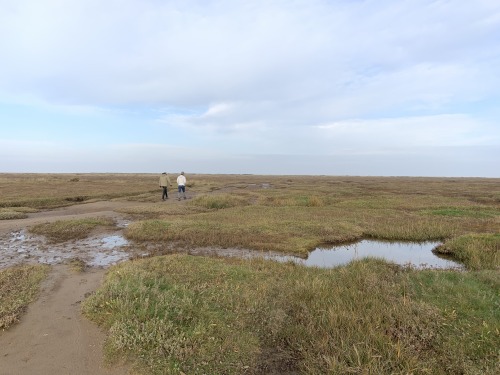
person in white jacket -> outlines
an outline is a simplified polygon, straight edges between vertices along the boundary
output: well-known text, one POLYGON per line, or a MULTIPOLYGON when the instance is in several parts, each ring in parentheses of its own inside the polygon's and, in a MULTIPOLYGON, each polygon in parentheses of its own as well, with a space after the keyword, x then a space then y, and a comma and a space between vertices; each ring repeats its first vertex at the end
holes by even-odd
POLYGON ((186 181, 186 177, 184 176, 184 172, 180 172, 182 173, 177 177, 178 191, 178 200, 181 200, 181 195, 185 200, 186 198, 185 189, 186 181))

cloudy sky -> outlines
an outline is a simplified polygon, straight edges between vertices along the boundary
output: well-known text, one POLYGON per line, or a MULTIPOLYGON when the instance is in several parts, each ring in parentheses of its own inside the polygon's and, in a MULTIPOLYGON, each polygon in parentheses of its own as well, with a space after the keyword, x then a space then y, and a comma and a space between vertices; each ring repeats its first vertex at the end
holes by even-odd
POLYGON ((450 176, 500 177, 500 0, 43 0, 0 0, 0 172, 152 172, 288 174, 450 176))

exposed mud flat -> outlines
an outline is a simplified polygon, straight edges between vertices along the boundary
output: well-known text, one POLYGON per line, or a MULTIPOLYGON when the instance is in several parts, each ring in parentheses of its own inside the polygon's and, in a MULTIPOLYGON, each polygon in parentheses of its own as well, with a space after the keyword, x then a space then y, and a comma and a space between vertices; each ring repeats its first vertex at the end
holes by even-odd
POLYGON ((101 234, 84 239, 59 243, 50 243, 42 236, 33 235, 24 230, 9 233, 0 237, 0 269, 9 267, 18 264, 29 264, 40 263, 52 265, 64 263, 70 260, 77 259, 92 267, 106 267, 131 258, 135 256, 135 252, 126 239, 118 232, 112 234, 108 233, 101 234))

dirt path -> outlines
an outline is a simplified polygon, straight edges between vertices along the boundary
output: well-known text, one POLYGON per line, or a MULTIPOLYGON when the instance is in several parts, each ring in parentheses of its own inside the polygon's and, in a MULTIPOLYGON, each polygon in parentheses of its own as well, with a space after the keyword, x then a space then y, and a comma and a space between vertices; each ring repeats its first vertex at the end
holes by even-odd
POLYGON ((105 336, 96 326, 84 318, 81 313, 80 304, 87 294, 97 289, 101 282, 105 272, 101 269, 95 269, 82 273, 78 273, 63 265, 53 266, 52 272, 44 283, 39 299, 29 306, 28 312, 22 317, 21 323, 0 334, 0 375, 41 375, 70 374, 74 375, 85 374, 107 374, 112 375, 127 374, 127 370, 122 367, 106 368, 103 361, 102 348, 105 336))
POLYGON ((114 211, 121 208, 144 206, 148 206, 155 205, 155 203, 147 203, 123 201, 100 201, 98 202, 88 203, 65 207, 52 210, 28 214, 28 218, 13 220, 0 220, 0 234, 4 234, 10 232, 23 229, 30 226, 46 222, 51 222, 59 220, 68 220, 78 218, 101 216, 116 218, 120 218, 124 216, 114 211))
MULTIPOLYGON (((103 268, 94 268, 82 273, 77 272, 64 265, 54 265, 49 276, 42 286, 38 300, 31 304, 19 323, 8 330, 0 333, 0 375, 57 375, 61 374, 82 375, 90 374, 117 375, 127 374, 128 370, 123 367, 107 368, 104 364, 102 350, 105 334, 95 325, 82 316, 80 304, 85 298, 86 294, 95 291, 101 283, 105 273, 103 268)), ((28 218, 17 220, 5 220, 0 222, 0 235, 5 235, 13 231, 24 230, 31 225, 65 219, 104 216, 122 220, 123 216, 113 210, 130 206, 151 205, 150 203, 103 201, 66 207, 49 211, 30 214, 28 218)))

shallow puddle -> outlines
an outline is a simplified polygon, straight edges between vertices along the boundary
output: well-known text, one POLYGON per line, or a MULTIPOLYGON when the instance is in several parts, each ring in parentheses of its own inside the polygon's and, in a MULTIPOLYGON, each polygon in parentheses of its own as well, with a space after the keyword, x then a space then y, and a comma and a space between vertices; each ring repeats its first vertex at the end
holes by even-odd
POLYGON ((125 252, 121 251, 116 251, 116 250, 110 253, 106 253, 98 252, 93 254, 93 259, 88 262, 88 265, 95 267, 103 267, 111 265, 129 259, 129 254, 125 252))
POLYGON ((280 261, 290 261, 307 266, 314 266, 326 268, 344 265, 354 260, 370 257, 379 258, 402 265, 407 265, 417 268, 436 268, 440 269, 455 268, 464 268, 461 264, 450 259, 436 255, 432 250, 436 248, 441 243, 437 242, 412 243, 406 242, 393 242, 366 240, 363 240, 358 242, 350 244, 336 246, 329 248, 318 248, 311 252, 307 259, 303 259, 289 256, 268 257, 280 261))

